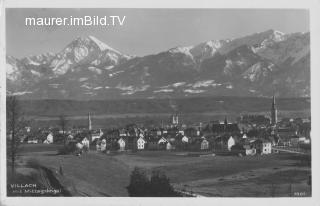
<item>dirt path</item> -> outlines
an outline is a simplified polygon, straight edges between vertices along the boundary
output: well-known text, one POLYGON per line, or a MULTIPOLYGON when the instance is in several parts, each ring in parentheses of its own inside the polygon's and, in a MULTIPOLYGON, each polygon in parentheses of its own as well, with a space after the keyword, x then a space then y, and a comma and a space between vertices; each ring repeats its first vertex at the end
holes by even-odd
POLYGON ((80 157, 72 155, 52 155, 47 152, 42 154, 38 152, 33 154, 31 153, 23 157, 23 161, 29 161, 30 159, 38 162, 42 166, 51 170, 59 182, 70 192, 72 196, 92 196, 96 197, 109 196, 127 196, 127 192, 125 188, 128 183, 130 171, 127 166, 116 160, 111 157, 91 151, 87 154, 85 154, 80 157), (63 175, 60 174, 60 167, 61 167, 63 175))

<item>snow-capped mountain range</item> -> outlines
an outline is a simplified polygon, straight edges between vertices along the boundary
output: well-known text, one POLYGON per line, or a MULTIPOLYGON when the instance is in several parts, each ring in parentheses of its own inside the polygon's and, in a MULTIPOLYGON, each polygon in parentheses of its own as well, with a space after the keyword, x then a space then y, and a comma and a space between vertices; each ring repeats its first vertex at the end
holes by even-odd
POLYGON ((47 53, 19 59, 7 55, 7 93, 19 95, 23 98, 34 99, 76 99, 80 100, 97 99, 142 98, 159 98, 205 96, 221 95, 226 96, 270 96, 274 94, 284 97, 310 97, 310 40, 309 33, 298 33, 286 34, 273 30, 270 30, 234 39, 212 40, 192 46, 177 47, 155 54, 140 57, 124 54, 110 47, 93 36, 78 38, 74 40, 58 53, 47 53))

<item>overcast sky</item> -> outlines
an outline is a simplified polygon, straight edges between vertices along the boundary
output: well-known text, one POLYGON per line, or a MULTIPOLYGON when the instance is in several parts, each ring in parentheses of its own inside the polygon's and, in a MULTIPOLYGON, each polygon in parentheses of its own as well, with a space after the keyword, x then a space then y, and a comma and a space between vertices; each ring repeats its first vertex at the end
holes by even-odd
POLYGON ((257 32, 261 32, 269 29, 273 29, 288 33, 309 31, 309 15, 308 10, 270 9, 178 9, 6 9, 6 22, 7 54, 19 58, 31 55, 40 54, 46 52, 58 52, 74 39, 80 36, 92 35, 114 48, 124 53, 141 56, 163 51, 176 46, 186 46, 200 43, 208 40, 232 38, 239 37, 257 32), (108 16, 113 15, 126 16, 125 22, 123 26, 110 27, 98 26, 73 26, 37 27, 25 26, 25 17, 81 17, 85 15, 98 16, 108 16))

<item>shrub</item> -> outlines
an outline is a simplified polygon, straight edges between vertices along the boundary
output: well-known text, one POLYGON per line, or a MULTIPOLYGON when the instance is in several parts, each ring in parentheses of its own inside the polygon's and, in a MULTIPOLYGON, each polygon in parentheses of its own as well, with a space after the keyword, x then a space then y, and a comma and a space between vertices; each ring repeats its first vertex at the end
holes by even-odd
POLYGON ((62 155, 71 154, 75 152, 76 150, 77 149, 75 144, 71 143, 70 143, 66 145, 65 145, 61 148, 58 150, 58 155, 62 155))
POLYGON ((144 197, 148 196, 149 192, 149 181, 144 170, 141 169, 136 167, 132 172, 130 176, 130 183, 128 187, 127 185, 127 189, 130 196, 135 197, 144 197))
POLYGON ((160 172, 161 171, 153 171, 152 174, 150 181, 149 187, 150 187, 149 191, 151 195, 149 196, 161 197, 165 197, 178 196, 178 195, 174 190, 170 183, 169 178, 167 178, 165 174, 160 172))
POLYGON ((236 155, 242 156, 246 154, 245 151, 245 150, 242 145, 238 144, 233 145, 231 148, 231 152, 234 154, 238 154, 236 155))
POLYGON ((132 172, 130 178, 130 183, 128 187, 127 185, 127 191, 128 189, 129 196, 136 197, 168 197, 181 196, 177 191, 176 193, 171 185, 169 180, 164 173, 161 172, 156 170, 152 171, 152 174, 150 180, 147 176, 145 170, 136 167, 132 172))
POLYGON ((111 143, 111 149, 112 151, 116 151, 120 149, 120 144, 119 146, 118 142, 115 141, 111 143))

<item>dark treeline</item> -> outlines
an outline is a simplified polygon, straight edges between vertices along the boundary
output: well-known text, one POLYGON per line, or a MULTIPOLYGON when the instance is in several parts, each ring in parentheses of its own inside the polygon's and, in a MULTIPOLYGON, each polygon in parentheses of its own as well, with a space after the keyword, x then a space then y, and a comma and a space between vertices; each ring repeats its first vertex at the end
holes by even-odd
MULTIPOLYGON (((20 100, 24 114, 32 116, 57 116, 57 114, 63 114, 68 116, 85 115, 89 112, 97 114, 115 114, 138 113, 173 113, 176 109, 180 113, 222 112, 251 112, 270 111, 271 98, 247 97, 196 97, 198 98, 168 99, 153 99, 121 100, 96 100, 88 101, 66 100, 20 100)), ((277 106, 279 110, 291 110, 295 111, 302 110, 306 110, 310 109, 310 98, 280 98, 276 100, 277 106)))

